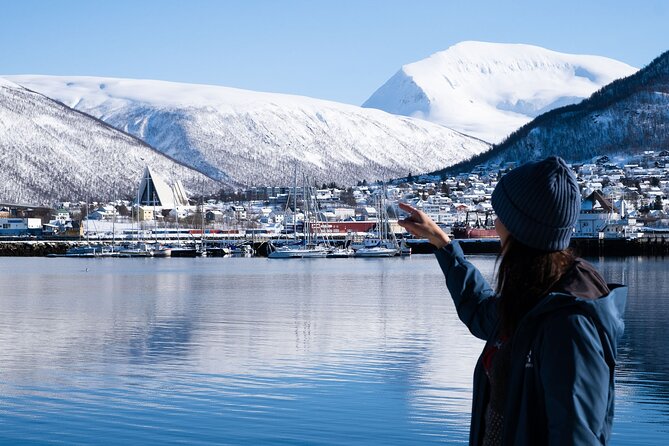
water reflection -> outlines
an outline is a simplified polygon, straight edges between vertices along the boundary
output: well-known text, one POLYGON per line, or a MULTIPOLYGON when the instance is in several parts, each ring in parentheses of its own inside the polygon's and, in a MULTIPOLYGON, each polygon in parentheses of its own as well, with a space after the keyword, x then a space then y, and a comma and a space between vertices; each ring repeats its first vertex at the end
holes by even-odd
POLYGON ((660 444, 661 437, 669 433, 667 422, 669 417, 669 348, 664 340, 666 333, 666 324, 669 319, 669 302, 666 297, 669 290, 669 278, 666 273, 669 260, 659 257, 640 257, 636 258, 607 258, 591 259, 602 271, 609 280, 625 284, 630 288, 625 315, 625 333, 619 349, 619 359, 617 380, 618 402, 614 439, 619 444, 651 445, 660 444))
MULTIPOLYGON (((109 444, 137 443, 242 444, 274 443, 299 444, 420 444, 466 442, 468 431, 472 373, 481 345, 458 320, 435 261, 431 256, 416 256, 410 259, 361 260, 353 259, 274 262, 263 259, 0 259, 0 285, 5 291, 0 303, 0 424, 0 442, 35 442, 96 443, 101 436, 109 444)), ((617 261, 596 259, 608 279, 638 284, 631 289, 626 337, 621 348, 620 412, 631 421, 641 412, 648 421, 667 421, 667 349, 662 347, 660 327, 668 314, 665 300, 656 291, 668 285, 660 261, 651 264, 634 259, 617 261)), ((489 278, 495 263, 493 257, 473 258, 489 278)), ((633 438, 635 426, 624 422, 616 441, 633 438)), ((646 439, 656 439, 663 427, 645 430, 646 439)))

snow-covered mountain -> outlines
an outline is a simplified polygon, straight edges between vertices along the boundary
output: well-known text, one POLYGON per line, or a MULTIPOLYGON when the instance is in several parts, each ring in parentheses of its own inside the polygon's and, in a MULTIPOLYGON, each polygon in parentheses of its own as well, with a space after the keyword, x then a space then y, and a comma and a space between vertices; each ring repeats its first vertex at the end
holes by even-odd
POLYGON ((659 56, 648 65, 629 77, 617 80, 606 86, 582 102, 552 110, 536 118, 516 131, 506 140, 492 149, 466 162, 449 168, 451 172, 468 171, 477 164, 490 163, 497 166, 507 161, 524 162, 543 158, 550 155, 558 155, 572 162, 590 161, 595 157, 605 155, 610 157, 627 156, 651 150, 657 152, 669 149, 669 51, 659 56))
POLYGON ((334 181, 346 185, 364 179, 371 180, 404 176, 411 172, 424 172, 448 166, 489 149, 489 144, 431 122, 393 115, 380 111, 298 96, 255 92, 216 86, 185 84, 161 81, 82 77, 29 76, 6 76, 10 80, 55 99, 75 109, 92 115, 115 127, 138 137, 169 156, 210 176, 225 182, 241 185, 269 185, 292 184, 296 167, 318 183, 334 181))
POLYGON ((135 137, 126 134, 92 117, 69 108, 53 100, 0 78, 0 167, 4 180, 0 195, 0 201, 5 202, 52 205, 55 200, 100 199, 110 200, 116 197, 132 196, 135 192, 145 166, 151 166, 168 181, 182 180, 187 189, 196 192, 206 189, 211 190, 220 186, 200 173, 170 159, 135 137))
POLYGON ((498 143, 511 133, 537 116, 552 109, 579 102, 603 86, 617 79, 634 73, 637 69, 616 60, 597 56, 565 54, 530 45, 489 43, 468 41, 460 43, 420 61, 405 65, 364 103, 363 107, 377 108, 391 113, 425 119, 493 143, 498 143))

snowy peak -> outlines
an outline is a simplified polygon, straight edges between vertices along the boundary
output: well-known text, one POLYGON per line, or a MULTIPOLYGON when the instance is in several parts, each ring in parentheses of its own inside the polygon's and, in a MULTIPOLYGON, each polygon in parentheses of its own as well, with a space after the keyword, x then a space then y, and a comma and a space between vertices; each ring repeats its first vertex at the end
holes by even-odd
POLYGON ((382 109, 391 113, 426 119, 491 142, 497 142, 538 115, 555 108, 579 102, 603 86, 618 78, 627 76, 635 72, 636 68, 606 57, 565 54, 530 45, 518 44, 501 44, 469 41, 460 43, 420 61, 406 65, 368 99, 362 106, 382 109))

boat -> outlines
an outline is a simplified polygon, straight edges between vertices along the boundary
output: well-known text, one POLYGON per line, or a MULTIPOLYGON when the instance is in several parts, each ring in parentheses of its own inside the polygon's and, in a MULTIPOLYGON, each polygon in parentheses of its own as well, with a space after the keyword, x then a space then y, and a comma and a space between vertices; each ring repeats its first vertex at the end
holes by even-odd
POLYGON ((452 234, 454 239, 469 239, 492 238, 498 238, 498 235, 495 229, 494 224, 495 217, 493 211, 485 211, 482 219, 481 212, 477 211, 467 211, 465 221, 457 223, 452 226, 452 234), (475 217, 471 217, 472 213, 475 217))
POLYGON ((234 245, 230 246, 231 254, 237 256, 251 256, 254 254, 254 250, 252 246, 249 244, 241 244, 237 245, 234 245))
MULTIPOLYGON (((293 232, 294 240, 293 244, 277 247, 270 243, 270 248, 272 251, 268 254, 268 258, 273 259, 304 258, 325 258, 332 248, 321 244, 317 244, 312 241, 312 235, 311 225, 312 225, 310 213, 311 187, 305 185, 308 184, 305 177, 304 182, 305 186, 303 187, 304 195, 304 238, 298 243, 295 231, 293 232)), ((297 204, 296 195, 297 187, 294 185, 294 210, 297 210, 297 204)), ((315 210, 316 206, 315 203, 311 208, 315 210)))
POLYGON ((171 251, 171 257, 196 257, 198 253, 197 249, 194 245, 182 244, 178 243, 180 244, 170 245, 171 251))
MULTIPOLYGON (((355 251, 354 257, 392 257, 398 255, 402 252, 396 237, 390 227, 388 214, 386 208, 386 191, 384 185, 383 193, 378 202, 378 210, 379 220, 377 223, 377 231, 369 234, 362 240, 362 246, 358 244, 352 244, 351 246, 355 251)), ((410 250, 403 251, 410 255, 410 250)))
POLYGON ((367 247, 361 248, 355 251, 355 257, 367 257, 365 258, 374 257, 395 257, 398 253, 398 248, 390 248, 382 246, 375 246, 373 247, 367 247))
POLYGON ((219 244, 208 243, 210 244, 205 245, 204 249, 207 257, 222 257, 233 254, 230 247, 219 244))
POLYGON ((352 257, 355 253, 356 252, 352 249, 347 247, 339 247, 335 248, 331 248, 325 257, 330 258, 345 258, 352 257))
POLYGON ((72 247, 63 254, 49 254, 48 257, 63 257, 86 258, 109 257, 117 255, 112 246, 100 244, 88 244, 88 245, 72 247))
POLYGON ((172 248, 168 246, 162 245, 158 245, 153 251, 153 257, 171 257, 172 255, 172 248))
POLYGON ((155 252, 152 246, 146 243, 132 243, 118 248, 117 252, 119 257, 153 257, 155 252))
POLYGON ((407 239, 402 239, 399 246, 399 252, 400 256, 410 256, 412 253, 412 249, 408 244, 406 240, 407 239))
POLYGON ((321 245, 291 245, 276 247, 268 256, 268 258, 277 259, 300 258, 325 258, 330 251, 325 247, 321 245))

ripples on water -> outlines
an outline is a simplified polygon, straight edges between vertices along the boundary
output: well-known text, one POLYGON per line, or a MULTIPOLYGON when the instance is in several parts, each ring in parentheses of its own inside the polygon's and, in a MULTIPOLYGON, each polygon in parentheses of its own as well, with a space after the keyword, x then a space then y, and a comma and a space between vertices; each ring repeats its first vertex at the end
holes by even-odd
MULTIPOLYGON (((455 444, 467 442, 473 366, 482 346, 458 320, 433 256, 415 256, 409 259, 324 259, 273 261, 265 259, 0 259, 2 296, 0 303, 0 444, 316 444, 324 445, 381 444, 455 444)), ((630 302, 626 339, 621 351, 621 374, 614 439, 619 445, 636 438, 654 445, 667 422, 667 350, 661 343, 661 328, 668 313, 666 300, 658 298, 658 289, 669 289, 659 262, 608 259, 599 263, 608 279, 639 282, 631 292, 650 296, 630 302)), ((490 278, 495 257, 472 258, 490 278)))

